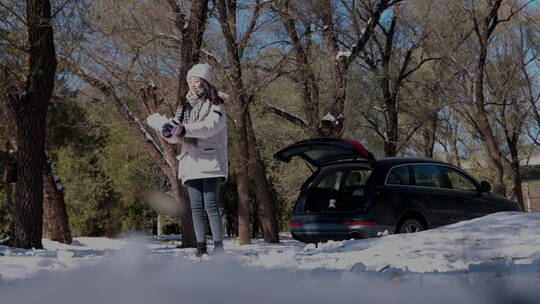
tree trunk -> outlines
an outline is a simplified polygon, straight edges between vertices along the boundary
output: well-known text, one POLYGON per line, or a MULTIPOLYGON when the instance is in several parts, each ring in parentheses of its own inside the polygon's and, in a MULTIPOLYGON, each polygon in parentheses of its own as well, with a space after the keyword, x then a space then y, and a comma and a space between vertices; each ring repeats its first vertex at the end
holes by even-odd
MULTIPOLYGON (((255 27, 259 13, 260 5, 256 5, 253 12, 249 28, 242 36, 239 41, 237 18, 237 1, 214 0, 213 2, 216 8, 217 18, 221 28, 225 42, 228 65, 226 68, 222 67, 225 72, 228 83, 231 90, 232 114, 234 124, 235 135, 233 139, 234 151, 236 158, 236 166, 235 166, 237 185, 238 199, 238 232, 240 244, 250 244, 251 229, 250 224, 251 216, 249 182, 249 174, 250 162, 249 153, 247 112, 249 111, 249 107, 248 98, 242 77, 242 67, 241 60, 244 50, 255 27)), ((220 64, 218 61, 213 64, 220 64)))
POLYGON ((186 188, 178 184, 178 180, 175 179, 177 186, 174 186, 178 189, 177 192, 177 196, 181 205, 181 209, 179 217, 182 231, 181 246, 183 248, 192 248, 196 247, 196 238, 193 223, 192 215, 191 210, 191 206, 186 188), (181 203, 183 201, 186 203, 181 203))
POLYGON ((348 70, 348 64, 345 62, 338 56, 339 50, 335 34, 333 31, 333 18, 331 14, 324 14, 323 18, 325 26, 325 30, 323 30, 323 35, 325 43, 328 48, 328 61, 330 62, 330 66, 332 78, 330 85, 330 93, 331 99, 329 104, 322 114, 323 116, 320 121, 319 130, 319 136, 341 137, 345 119, 344 107, 346 100, 346 91, 347 83, 346 74, 348 70))
MULTIPOLYGON (((521 174, 520 173, 520 162, 518 149, 519 135, 522 129, 520 124, 519 128, 512 129, 512 136, 509 131, 505 130, 506 138, 507 143, 509 148, 511 159, 510 164, 511 172, 511 176, 513 184, 513 192, 514 196, 513 199, 517 201, 520 205, 523 211, 525 210, 524 195, 523 195, 521 174)), ((503 122, 507 121, 503 115, 503 122)), ((508 159, 504 157, 504 160, 508 163, 508 159)), ((508 128, 507 127, 506 123, 505 123, 504 128, 508 128)))
MULTIPOLYGON (((311 66, 309 56, 309 40, 305 45, 301 44, 310 36, 305 34, 304 39, 300 39, 296 28, 295 19, 290 13, 290 2, 281 2, 275 5, 282 5, 282 7, 275 7, 274 10, 278 13, 280 20, 284 27, 292 43, 296 62, 297 70, 294 74, 293 78, 298 85, 305 114, 307 118, 307 124, 304 126, 307 136, 318 136, 319 120, 319 108, 320 100, 319 89, 316 77, 311 66)), ((309 30, 306 27, 306 32, 309 30)))
POLYGON ((319 135, 321 136, 342 137, 345 118, 344 107, 346 99, 346 88, 347 84, 346 77, 346 70, 341 65, 335 64, 333 70, 333 80, 331 84, 331 100, 329 105, 323 115, 319 129, 319 135))
POLYGON ((157 217, 157 225, 156 232, 158 237, 163 235, 163 231, 162 216, 158 214, 157 217))
MULTIPOLYGON (((18 130, 17 134, 19 149, 17 153, 17 176, 16 199, 13 210, 13 220, 11 224, 11 229, 10 246, 18 248, 34 248, 39 249, 43 248, 41 240, 42 236, 43 194, 43 183, 42 174, 45 161, 44 155, 45 133, 45 118, 43 114, 39 115, 31 115, 32 112, 23 113, 17 119, 18 130)), ((23 103, 32 103, 28 100, 22 100, 23 103)), ((35 112, 41 111, 45 111, 41 109, 35 112)))
POLYGON ((54 88, 54 79, 56 67, 56 58, 51 21, 51 9, 50 2, 46 0, 28 0, 26 9, 29 46, 29 73, 26 84, 26 93, 17 99, 16 112, 18 150, 17 155, 17 178, 16 199, 11 227, 10 245, 19 248, 42 248, 43 182, 43 167, 45 163, 45 133, 47 108, 54 88))
POLYGON ((12 172, 13 168, 15 164, 12 153, 10 153, 9 148, 9 141, 6 146, 6 150, 3 154, 4 162, 4 169, 2 181, 6 186, 6 200, 9 213, 12 213, 13 203, 13 186, 12 186, 14 182, 16 177, 16 173, 12 172))
MULTIPOLYGON (((328 55, 332 78, 330 85, 330 93, 331 99, 329 104, 322 114, 323 116, 320 122, 319 131, 319 135, 324 136, 341 137, 343 130, 345 118, 344 108, 346 100, 347 77, 346 78, 349 65, 338 56, 339 50, 337 39, 333 30, 333 16, 330 14, 323 14, 323 20, 326 29, 323 32, 324 41, 329 50, 328 55)), ((327 1, 327 6, 330 7, 330 5, 327 1)))
MULTIPOLYGON (((43 187, 44 191, 43 196, 43 236, 53 240, 68 244, 71 244, 72 240, 66 208, 64 199, 64 195, 62 187, 56 177, 48 159, 43 172, 43 187)), ((9 141, 6 149, 13 148, 16 152, 18 149, 16 134, 17 127, 15 119, 16 117, 16 110, 11 106, 3 103, 4 110, 1 116, 4 122, 5 133, 9 141)), ((7 184, 10 193, 12 189, 11 184, 7 184)), ((9 95, 5 97, 4 101, 10 98, 9 95)), ((16 166, 16 161, 12 164, 16 166)), ((10 200, 12 195, 8 195, 10 200)))
POLYGON ((423 149, 423 155, 428 158, 433 158, 433 153, 435 142, 437 132, 438 118, 436 112, 426 123, 423 130, 422 135, 424 140, 423 149))
MULTIPOLYGON (((189 18, 186 29, 183 23, 180 29, 183 34, 182 44, 180 50, 180 64, 177 102, 177 106, 185 99, 185 95, 188 90, 186 78, 189 68, 198 62, 200 57, 200 50, 202 43, 202 39, 206 26, 208 6, 208 0, 192 0, 189 18)), ((193 225, 193 221, 191 211, 191 206, 186 188, 180 185, 179 195, 181 193, 185 203, 182 204, 181 218, 182 236, 182 248, 196 247, 196 239, 193 225)))
MULTIPOLYGON (((233 115, 235 122, 235 135, 233 139, 235 148, 235 152, 237 159, 236 170, 238 197, 239 201, 238 206, 238 236, 240 245, 250 244, 251 230, 250 224, 251 218, 251 213, 249 193, 249 155, 248 136, 246 124, 246 115, 244 111, 247 111, 245 104, 245 96, 235 94, 233 97, 233 101, 232 105, 233 109, 233 115)), ((239 92, 239 90, 235 90, 235 92, 239 92)))
MULTIPOLYGON (((202 45, 204 30, 205 32, 208 7, 208 0, 196 0, 191 3, 189 20, 185 23, 180 22, 177 26, 182 33, 183 37, 181 46, 180 47, 180 61, 179 78, 177 100, 177 106, 183 101, 188 90, 188 85, 186 79, 187 73, 190 68, 200 60, 200 50, 202 45)), ((181 12, 175 11, 175 15, 181 12)))
POLYGON ((502 0, 495 0, 491 5, 489 15, 484 18, 481 23, 475 21, 474 27, 474 31, 478 39, 479 50, 478 55, 478 60, 476 66, 474 83, 475 85, 475 98, 474 103, 476 111, 476 118, 481 136, 482 142, 495 171, 495 178, 493 187, 493 191, 505 197, 506 193, 504 182, 504 171, 502 155, 488 119, 488 114, 485 106, 484 83, 484 72, 487 59, 488 47, 491 35, 500 21, 498 18, 498 13, 502 0))
POLYGON ((347 86, 347 73, 351 64, 362 50, 364 50, 366 44, 372 35, 381 17, 382 12, 389 6, 389 0, 382 0, 377 2, 374 6, 369 9, 369 18, 358 39, 354 45, 350 50, 350 54, 346 56, 340 56, 340 50, 338 42, 339 38, 335 30, 335 26, 339 21, 335 22, 334 18, 338 18, 339 13, 333 8, 335 7, 330 0, 320 1, 321 7, 320 15, 321 21, 324 26, 322 32, 323 38, 328 52, 327 59, 330 66, 333 81, 330 86, 330 93, 331 99, 326 111, 322 113, 323 116, 320 122, 319 131, 319 135, 338 137, 342 136, 343 132, 345 117, 344 109, 347 98, 346 92, 347 86))
POLYGON ((514 199, 518 202, 522 209, 523 210, 525 210, 524 197, 522 187, 522 181, 520 172, 519 159, 513 159, 511 169, 512 167, 512 172, 513 190, 515 198, 514 199))
POLYGON ((488 39, 484 39, 480 36, 480 51, 475 78, 475 100, 476 112, 478 123, 481 133, 482 142, 495 170, 495 178, 493 187, 493 191, 505 197, 506 193, 504 182, 504 170, 502 158, 497 142, 494 136, 488 119, 488 115, 484 105, 485 104, 484 85, 484 71, 486 60, 488 39))
POLYGON ((270 191, 270 187, 266 175, 266 169, 260 155, 259 149, 253 128, 249 111, 246 111, 246 125, 248 137, 249 159, 251 178, 255 184, 256 194, 256 200, 258 204, 258 213, 261 223, 264 240, 270 243, 279 243, 279 231, 276 218, 275 209, 270 191))
POLYGON ((450 163, 460 168, 461 168, 461 162, 459 156, 459 151, 457 145, 457 135, 452 134, 450 139, 451 151, 451 159, 450 163))
POLYGON ((71 244, 72 240, 64 197, 63 187, 58 180, 49 160, 47 160, 45 166, 43 175, 44 185, 43 222, 43 236, 51 240, 67 244, 71 244))
MULTIPOLYGON (((177 108, 185 99, 185 95, 188 90, 186 79, 189 68, 198 62, 200 57, 200 50, 202 43, 202 38, 205 31, 208 12, 208 0, 193 0, 191 4, 188 20, 184 20, 184 13, 178 5, 176 0, 168 0, 170 6, 172 11, 175 15, 175 23, 177 28, 182 34, 180 50, 180 62, 177 96, 177 108)), ((175 171, 174 176, 174 182, 170 177, 169 179, 174 192, 178 198, 181 205, 180 216, 180 223, 182 230, 182 247, 187 248, 196 247, 196 242, 191 211, 191 206, 187 192, 183 186, 178 184, 175 171)))
POLYGON ((384 140, 384 151, 386 157, 392 157, 397 155, 397 144, 399 140, 399 121, 398 112, 396 106, 396 101, 390 93, 386 93, 388 94, 384 94, 386 109, 386 118, 385 116, 386 124, 386 128, 387 136, 384 140))

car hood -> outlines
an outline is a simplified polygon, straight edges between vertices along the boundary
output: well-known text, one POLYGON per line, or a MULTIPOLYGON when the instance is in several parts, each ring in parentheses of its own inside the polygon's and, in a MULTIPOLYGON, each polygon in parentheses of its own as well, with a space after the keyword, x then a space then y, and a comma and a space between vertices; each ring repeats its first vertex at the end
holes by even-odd
POLYGON ((516 202, 500 195, 494 193, 490 193, 486 195, 488 199, 499 204, 504 208, 508 210, 505 211, 523 211, 519 204, 516 202))

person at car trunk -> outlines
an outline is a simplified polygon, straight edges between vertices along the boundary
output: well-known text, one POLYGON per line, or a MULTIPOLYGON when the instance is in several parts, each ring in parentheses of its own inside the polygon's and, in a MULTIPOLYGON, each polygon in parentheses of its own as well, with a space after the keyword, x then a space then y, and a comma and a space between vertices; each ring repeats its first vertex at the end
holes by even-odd
POLYGON ((207 253, 206 242, 206 228, 204 210, 208 214, 214 245, 214 254, 223 252, 223 241, 222 223, 218 205, 219 191, 228 174, 227 151, 227 124, 224 104, 228 96, 220 92, 211 84, 210 67, 206 64, 196 64, 188 71, 187 80, 189 87, 185 101, 180 104, 172 121, 164 125, 162 129, 162 136, 170 143, 182 143, 181 153, 176 157, 179 161, 178 177, 187 187, 192 209, 193 221, 197 242, 197 257, 207 253))

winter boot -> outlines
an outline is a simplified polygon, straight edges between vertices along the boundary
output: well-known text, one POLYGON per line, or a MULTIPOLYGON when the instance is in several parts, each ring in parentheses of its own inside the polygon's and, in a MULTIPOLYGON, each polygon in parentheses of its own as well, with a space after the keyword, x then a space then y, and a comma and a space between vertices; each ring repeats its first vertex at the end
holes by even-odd
POLYGON ((212 252, 212 255, 220 255, 225 253, 222 241, 215 241, 214 244, 214 248, 212 252))
POLYGON ((197 246, 196 257, 202 257, 203 254, 207 254, 207 250, 206 243, 204 242, 201 243, 197 242, 197 246))

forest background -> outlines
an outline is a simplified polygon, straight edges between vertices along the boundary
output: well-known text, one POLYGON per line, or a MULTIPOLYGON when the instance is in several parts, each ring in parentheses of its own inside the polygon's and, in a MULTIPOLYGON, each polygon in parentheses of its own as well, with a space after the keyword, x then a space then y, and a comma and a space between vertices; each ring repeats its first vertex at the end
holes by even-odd
MULTIPOLYGON (((56 225, 72 236, 115 236, 133 231, 183 233, 185 246, 193 242, 186 195, 175 179, 175 148, 167 145, 143 123, 148 114, 158 111, 170 117, 186 89, 185 74, 192 64, 205 61, 213 67, 216 87, 232 96, 228 104, 230 173, 221 201, 227 234, 245 244, 261 234, 268 242, 279 242, 277 232, 287 230, 287 221, 300 187, 311 171, 299 160, 286 165, 271 158, 276 151, 296 141, 317 136, 339 136, 359 141, 377 156, 421 156, 445 160, 493 184, 493 191, 514 199, 525 207, 522 183, 523 164, 540 150, 539 26, 539 1, 507 0, 333 0, 294 1, 282 0, 253 1, 213 0, 52 0, 49 26, 53 29, 54 56, 42 56, 44 66, 53 66, 54 86, 46 108, 46 156, 43 160, 44 236, 59 234, 56 225), (165 211, 148 204, 150 193, 170 193, 169 198, 178 202, 179 210, 165 211), (66 209, 65 222, 47 211, 52 202, 66 209)), ((13 234, 17 206, 22 200, 15 191, 22 179, 15 174, 28 164, 21 161, 17 146, 24 124, 10 107, 10 100, 24 100, 32 73, 32 43, 31 5, 50 1, 0 1, 0 91, 2 102, 0 133, 3 181, 0 187, 0 239, 13 234)))

